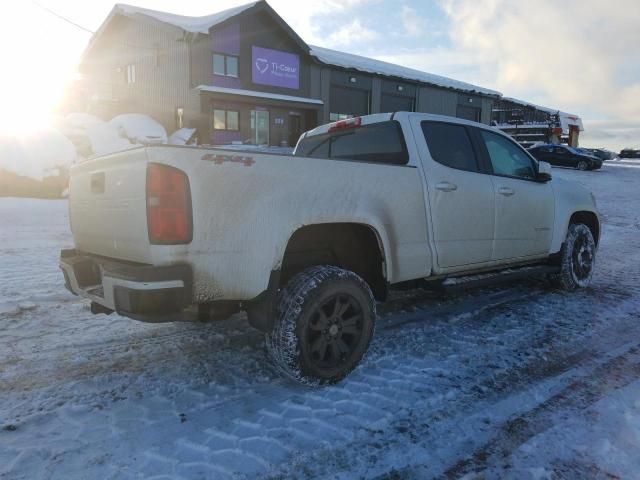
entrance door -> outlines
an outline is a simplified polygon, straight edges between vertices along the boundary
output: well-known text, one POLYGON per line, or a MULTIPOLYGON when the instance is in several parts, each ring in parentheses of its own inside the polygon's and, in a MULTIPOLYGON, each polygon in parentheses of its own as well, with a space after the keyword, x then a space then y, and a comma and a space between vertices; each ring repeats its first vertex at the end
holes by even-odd
POLYGON ((251 140, 257 145, 269 145, 269 112, 262 110, 251 110, 251 140))
POLYGON ((301 128, 301 115, 289 114, 289 146, 293 147, 296 145, 299 138, 302 133, 301 128))

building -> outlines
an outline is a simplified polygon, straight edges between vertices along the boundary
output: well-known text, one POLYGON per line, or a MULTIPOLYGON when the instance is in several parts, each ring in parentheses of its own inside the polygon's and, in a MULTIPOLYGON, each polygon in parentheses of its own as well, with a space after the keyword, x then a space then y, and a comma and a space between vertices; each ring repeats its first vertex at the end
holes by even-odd
POLYGON ((511 136, 523 146, 528 147, 538 142, 559 144, 564 143, 574 147, 578 146, 580 132, 584 130, 581 118, 577 115, 536 105, 509 97, 502 97, 494 103, 492 118, 492 124, 511 136))
POLYGON ((199 141, 206 144, 245 143, 293 146, 301 133, 320 124, 347 117, 382 112, 405 110, 456 116, 490 124, 492 105, 501 96, 499 92, 443 77, 367 58, 308 45, 264 0, 203 17, 187 17, 120 4, 116 5, 92 38, 81 59, 79 68, 82 79, 74 89, 73 106, 108 118, 120 113, 137 112, 149 114, 164 125, 169 132, 181 127, 197 128, 199 141))

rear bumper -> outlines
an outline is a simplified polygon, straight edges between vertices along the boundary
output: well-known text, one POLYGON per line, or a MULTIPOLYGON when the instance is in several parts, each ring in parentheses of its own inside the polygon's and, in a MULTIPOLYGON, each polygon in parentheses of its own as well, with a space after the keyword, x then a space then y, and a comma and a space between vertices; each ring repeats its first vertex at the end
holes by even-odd
POLYGON ((61 251, 59 265, 64 275, 66 288, 75 294, 98 304, 121 315, 144 321, 169 321, 191 304, 193 285, 193 275, 190 265, 178 265, 163 267, 136 264, 89 255, 72 249, 61 251))

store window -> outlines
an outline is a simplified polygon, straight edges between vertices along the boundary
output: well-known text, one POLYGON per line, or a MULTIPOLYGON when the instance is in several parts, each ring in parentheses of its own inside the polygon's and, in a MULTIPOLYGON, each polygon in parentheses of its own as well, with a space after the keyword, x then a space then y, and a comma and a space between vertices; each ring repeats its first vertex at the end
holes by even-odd
POLYGON ((238 57, 234 56, 219 54, 213 54, 213 73, 217 75, 234 77, 238 77, 238 57))
POLYGON ((226 130, 235 131, 239 130, 239 112, 235 111, 219 109, 213 109, 213 128, 216 130, 226 130))

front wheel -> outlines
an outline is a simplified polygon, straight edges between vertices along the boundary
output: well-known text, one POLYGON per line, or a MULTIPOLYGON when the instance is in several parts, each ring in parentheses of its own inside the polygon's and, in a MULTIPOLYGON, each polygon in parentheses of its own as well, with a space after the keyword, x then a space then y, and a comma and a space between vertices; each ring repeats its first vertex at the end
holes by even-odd
POLYGON ((577 165, 577 169, 584 171, 585 171, 589 169, 589 165, 588 162, 584 161, 579 161, 577 165))
POLYGON ((596 245, 592 234, 589 228, 583 224, 569 224, 567 236, 561 252, 561 269, 559 273, 552 276, 551 278, 554 284, 559 287, 566 290, 574 290, 587 287, 591 281, 595 263, 596 245))
POLYGON ((267 349, 275 364, 286 375, 304 384, 313 385, 336 383, 348 375, 359 363, 368 349, 374 330, 376 312, 374 299, 369 287, 363 279, 354 273, 334 266, 316 266, 307 269, 294 276, 280 293, 277 302, 275 324, 273 330, 265 336, 267 349))

